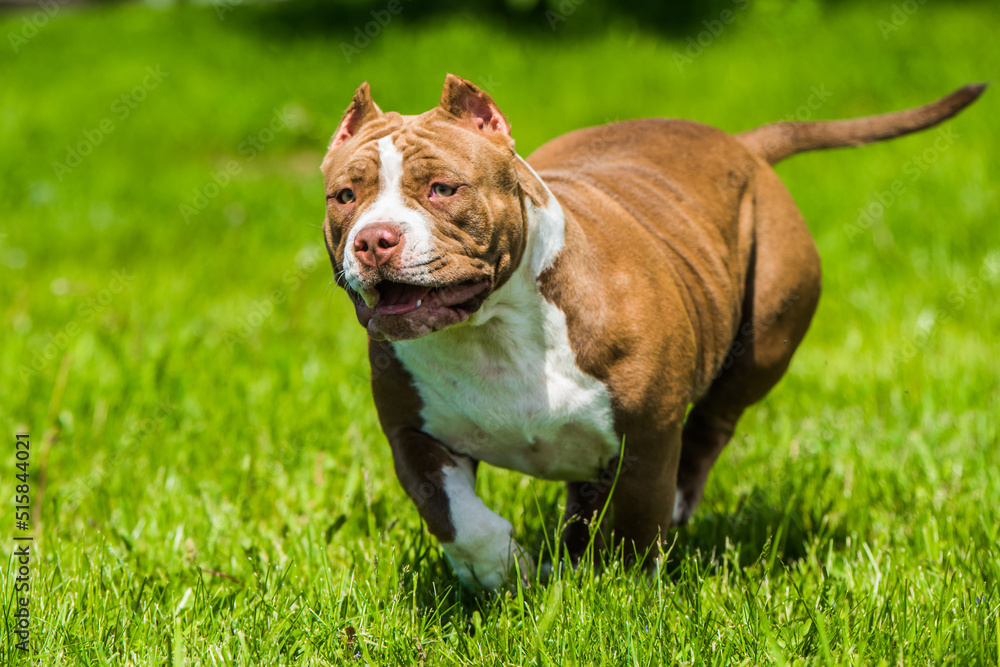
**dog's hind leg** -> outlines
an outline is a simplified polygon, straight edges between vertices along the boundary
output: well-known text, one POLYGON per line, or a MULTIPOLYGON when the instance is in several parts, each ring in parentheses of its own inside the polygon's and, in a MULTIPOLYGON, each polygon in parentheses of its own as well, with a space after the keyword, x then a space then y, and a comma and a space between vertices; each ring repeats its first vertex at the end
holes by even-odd
POLYGON ((756 171, 754 251, 748 273, 740 327, 722 369, 705 394, 693 407, 684 424, 674 517, 675 524, 685 524, 699 503, 710 469, 732 436, 738 420, 746 408, 763 398, 784 374, 795 350, 805 335, 818 301, 821 286, 819 257, 812 238, 790 195, 773 170, 761 163, 756 171))
POLYGON ((590 542, 591 530, 597 530, 594 541, 596 551, 601 551, 604 547, 604 540, 599 528, 592 528, 590 524, 596 520, 608 499, 613 480, 604 476, 613 474, 612 470, 605 471, 597 482, 567 482, 567 497, 562 538, 562 543, 574 564, 584 553, 590 542))

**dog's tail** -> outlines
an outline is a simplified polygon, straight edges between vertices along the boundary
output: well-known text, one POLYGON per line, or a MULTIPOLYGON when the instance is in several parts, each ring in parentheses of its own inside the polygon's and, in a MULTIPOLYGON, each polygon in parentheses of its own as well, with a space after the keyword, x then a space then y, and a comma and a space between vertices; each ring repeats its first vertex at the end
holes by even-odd
POLYGON ((843 120, 808 122, 785 121, 768 124, 736 135, 738 139, 752 152, 762 157, 772 165, 795 154, 814 150, 861 145, 889 139, 931 127, 955 115, 978 98, 986 88, 986 84, 969 84, 943 98, 921 107, 874 116, 843 120))

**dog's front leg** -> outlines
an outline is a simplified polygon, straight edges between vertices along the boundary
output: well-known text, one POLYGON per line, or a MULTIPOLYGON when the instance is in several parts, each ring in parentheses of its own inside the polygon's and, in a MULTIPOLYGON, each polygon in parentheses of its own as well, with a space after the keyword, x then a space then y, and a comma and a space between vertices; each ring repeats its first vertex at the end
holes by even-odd
POLYGON ((529 580, 533 569, 531 560, 514 541, 510 522, 488 509, 475 492, 475 475, 476 463, 473 459, 453 453, 432 437, 415 429, 400 429, 389 436, 398 479, 426 522, 431 533, 437 537, 455 571, 463 583, 471 588, 492 590, 501 587, 517 567, 523 580, 529 580))
POLYGON ((523 579, 528 580, 533 570, 531 560, 512 539, 512 525, 487 507, 475 492, 476 461, 452 451, 443 443, 422 430, 421 401, 408 373, 399 362, 390 343, 369 340, 369 355, 372 371, 372 389, 381 424, 391 446, 396 473, 405 491, 414 502, 430 531, 441 543, 456 572, 464 584, 475 588, 496 589, 506 581, 516 565, 523 579))
POLYGON ((647 569, 659 561, 661 540, 673 522, 677 470, 681 445, 681 430, 678 419, 670 427, 658 432, 636 434, 631 439, 626 435, 624 455, 612 496, 614 511, 614 532, 616 548, 621 548, 626 563, 640 562, 647 569))

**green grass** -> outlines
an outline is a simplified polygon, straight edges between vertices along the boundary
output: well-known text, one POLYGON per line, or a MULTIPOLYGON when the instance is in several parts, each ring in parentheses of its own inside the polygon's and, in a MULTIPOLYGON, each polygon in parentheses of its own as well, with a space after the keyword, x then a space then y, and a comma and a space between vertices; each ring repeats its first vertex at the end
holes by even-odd
MULTIPOLYGON (((339 664, 353 657, 370 664, 997 664, 1000 659, 1000 353, 1000 140, 996 131, 1000 100, 995 89, 949 125, 958 137, 920 167, 913 161, 934 145, 935 131, 864 149, 801 156, 779 167, 817 238, 824 263, 824 295, 811 331, 782 383, 748 415, 715 470, 693 524, 672 534, 671 559, 656 576, 582 571, 489 600, 464 593, 397 483, 369 394, 364 337, 347 299, 334 289, 321 241, 323 149, 356 85, 367 78, 381 107, 414 114, 435 105, 447 70, 485 83, 508 116, 523 154, 563 131, 608 120, 657 115, 688 117, 734 131, 796 113, 818 86, 833 94, 811 117, 846 117, 916 105, 1000 72, 997 5, 926 3, 884 39, 878 27, 893 7, 759 0, 682 69, 674 61, 700 29, 659 34, 626 16, 599 31, 589 26, 586 3, 559 26, 450 15, 400 16, 348 64, 338 44, 352 38, 354 24, 294 34, 273 25, 270 10, 238 6, 221 21, 213 8, 112 6, 82 11, 64 7, 17 52, 0 43, 0 314, 0 420, 8 445, 0 475, 0 498, 15 495, 13 433, 31 433, 32 555, 30 655, 14 649, 13 559, 0 575, 6 621, 0 632, 0 664, 339 664), (61 174, 52 166, 106 119, 112 126, 75 169, 61 174), (859 211, 900 178, 904 190, 873 224, 859 224, 859 211), (158 65, 168 75, 131 108, 115 105, 158 65), (212 175, 228 171, 228 184, 214 191, 212 175), (285 113, 269 138, 274 110, 285 113)), ((519 539, 537 552, 557 532, 561 487, 488 468, 478 483, 485 502, 512 520, 519 539)), ((21 14, 0 15, 0 36, 23 30, 21 14)), ((0 531, 13 554, 14 510, 10 501, 0 531)))

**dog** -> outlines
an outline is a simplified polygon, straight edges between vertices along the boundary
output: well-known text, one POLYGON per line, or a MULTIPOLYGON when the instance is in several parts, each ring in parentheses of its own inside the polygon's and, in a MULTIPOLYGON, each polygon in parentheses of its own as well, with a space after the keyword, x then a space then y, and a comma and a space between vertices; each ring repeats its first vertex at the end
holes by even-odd
POLYGON ((775 386, 807 331, 821 291, 820 258, 804 219, 771 166, 799 152, 872 143, 924 129, 953 116, 976 99, 986 86, 972 84, 924 107, 854 120, 773 123, 735 135, 692 121, 668 119, 631 120, 571 132, 542 145, 526 161, 516 153, 508 121, 490 96, 470 82, 448 74, 438 106, 418 116, 380 111, 366 82, 356 90, 321 164, 326 188, 325 241, 338 285, 345 289, 368 336, 374 400, 399 480, 464 584, 480 590, 503 587, 515 571, 530 579, 534 560, 512 537, 512 526, 475 495, 475 476, 479 461, 567 484, 562 546, 576 560, 593 540, 591 523, 610 505, 612 545, 630 561, 648 563, 666 529, 686 523, 699 504, 710 469, 732 436, 742 413, 775 386))

